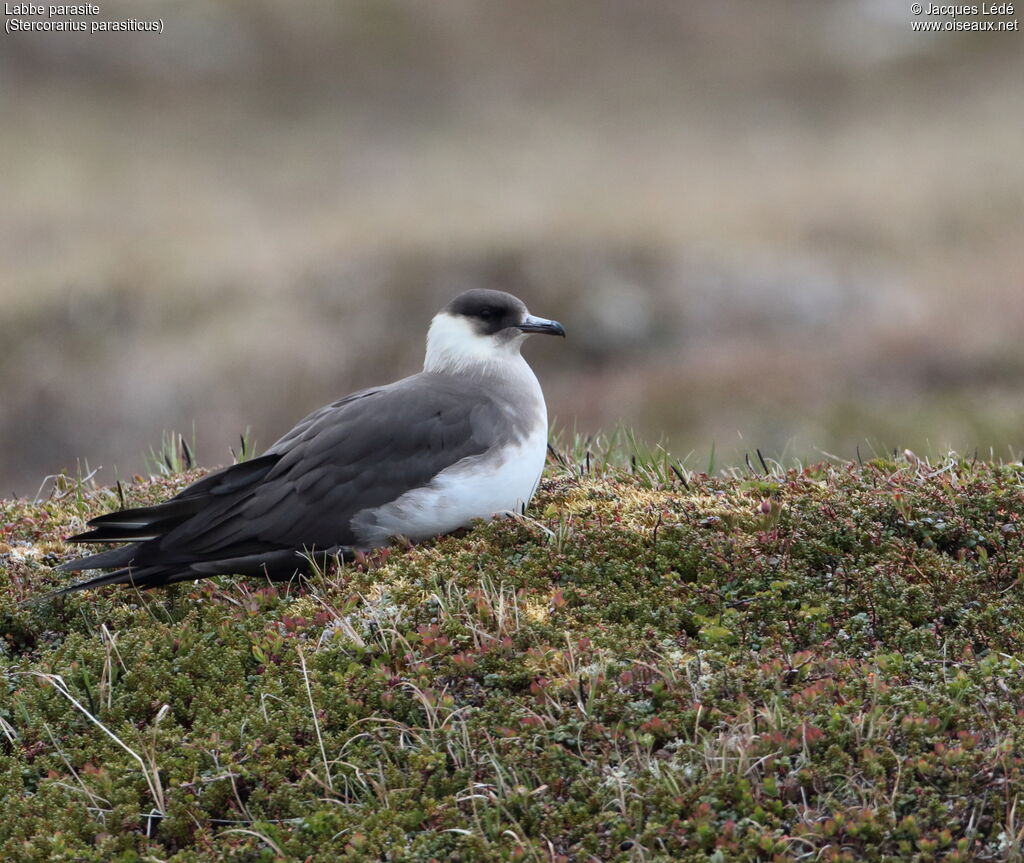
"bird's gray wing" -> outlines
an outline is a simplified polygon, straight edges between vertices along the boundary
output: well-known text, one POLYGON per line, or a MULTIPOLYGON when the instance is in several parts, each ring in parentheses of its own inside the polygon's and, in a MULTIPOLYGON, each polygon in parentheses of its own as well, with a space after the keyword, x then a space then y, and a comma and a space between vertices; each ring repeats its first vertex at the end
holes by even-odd
POLYGON ((480 454, 499 443, 498 408, 485 392, 467 393, 464 388, 443 380, 432 381, 428 387, 408 379, 391 386, 362 393, 315 413, 272 447, 267 454, 280 457, 258 484, 201 519, 193 519, 165 537, 165 543, 182 543, 197 552, 208 553, 236 541, 256 538, 280 545, 321 547, 356 543, 348 523, 357 512, 393 501, 405 492, 427 484, 437 473, 466 457, 480 454))
POLYGON ((164 504, 102 516, 89 523, 95 530, 71 539, 83 542, 142 540, 126 547, 63 564, 62 569, 119 568, 117 572, 72 587, 131 582, 144 587, 219 573, 260 572, 287 576, 296 569, 296 551, 356 545, 349 522, 357 512, 393 501, 409 490, 426 485, 438 472, 469 456, 478 455, 503 442, 501 409, 482 386, 464 381, 418 375, 381 388, 362 391, 310 414, 259 458, 224 469, 201 480, 164 504))

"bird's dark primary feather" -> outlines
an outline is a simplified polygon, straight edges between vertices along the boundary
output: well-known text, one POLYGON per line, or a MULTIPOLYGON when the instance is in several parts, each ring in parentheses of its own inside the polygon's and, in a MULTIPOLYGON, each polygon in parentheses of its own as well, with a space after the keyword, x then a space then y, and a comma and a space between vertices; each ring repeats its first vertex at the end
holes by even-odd
POLYGON ((107 514, 88 522, 92 530, 70 538, 79 543, 126 541, 132 544, 64 563, 60 570, 111 569, 115 571, 69 586, 62 593, 111 583, 152 587, 219 574, 250 574, 287 579, 303 566, 304 553, 332 553, 357 544, 350 524, 355 513, 393 501, 409 490, 426 485, 442 469, 508 441, 496 437, 500 428, 513 437, 526 431, 516 424, 497 422, 501 409, 483 382, 422 373, 390 385, 353 394, 309 415, 260 457, 221 470, 203 478, 162 504, 107 514), (467 396, 474 407, 466 411, 467 396))

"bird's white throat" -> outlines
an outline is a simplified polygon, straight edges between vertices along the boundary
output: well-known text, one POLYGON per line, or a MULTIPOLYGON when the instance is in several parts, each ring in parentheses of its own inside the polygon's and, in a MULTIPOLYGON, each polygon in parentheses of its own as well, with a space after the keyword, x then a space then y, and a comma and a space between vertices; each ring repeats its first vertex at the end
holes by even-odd
POLYGON ((464 317, 442 312, 433 317, 427 336, 424 371, 430 373, 467 373, 494 369, 498 365, 526 365, 519 351, 526 334, 519 334, 504 338, 476 333, 472 323, 464 317))

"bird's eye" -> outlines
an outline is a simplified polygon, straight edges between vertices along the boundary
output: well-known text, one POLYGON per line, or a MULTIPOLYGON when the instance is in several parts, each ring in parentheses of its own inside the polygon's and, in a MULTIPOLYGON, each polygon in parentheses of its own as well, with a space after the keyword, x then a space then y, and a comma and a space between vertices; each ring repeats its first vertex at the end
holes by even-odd
POLYGON ((479 317, 486 320, 491 318, 494 314, 494 310, 490 308, 482 308, 479 313, 479 317))

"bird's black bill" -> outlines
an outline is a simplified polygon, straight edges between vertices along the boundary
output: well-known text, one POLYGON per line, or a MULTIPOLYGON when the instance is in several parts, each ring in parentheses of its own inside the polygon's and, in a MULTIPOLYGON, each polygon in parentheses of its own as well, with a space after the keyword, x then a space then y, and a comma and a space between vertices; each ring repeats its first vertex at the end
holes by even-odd
POLYGON ((521 331, 527 333, 534 333, 554 335, 565 337, 566 333, 562 325, 556 321, 549 320, 532 316, 528 316, 517 326, 521 331))

